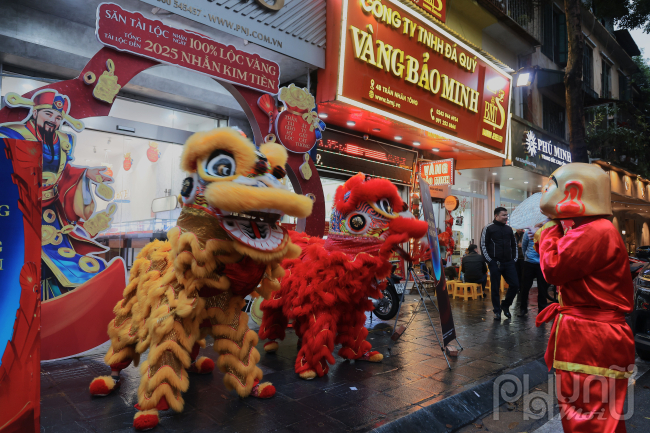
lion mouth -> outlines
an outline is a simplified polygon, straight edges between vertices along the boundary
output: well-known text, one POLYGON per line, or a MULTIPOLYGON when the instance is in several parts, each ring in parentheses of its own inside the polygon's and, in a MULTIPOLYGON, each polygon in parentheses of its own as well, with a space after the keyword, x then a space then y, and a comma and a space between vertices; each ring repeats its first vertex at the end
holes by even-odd
POLYGON ((223 212, 221 225, 231 236, 243 244, 260 251, 268 252, 273 251, 282 245, 287 230, 281 227, 277 224, 283 213, 273 209, 263 209, 265 210, 242 212, 223 212))

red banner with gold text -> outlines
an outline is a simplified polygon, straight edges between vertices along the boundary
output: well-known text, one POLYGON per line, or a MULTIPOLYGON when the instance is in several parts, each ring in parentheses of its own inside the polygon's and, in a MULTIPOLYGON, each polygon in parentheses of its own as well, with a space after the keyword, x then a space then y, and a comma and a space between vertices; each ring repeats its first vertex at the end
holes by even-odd
POLYGON ((280 69, 277 63, 263 58, 256 54, 247 53, 215 41, 202 35, 189 31, 168 26, 157 20, 148 19, 138 12, 130 12, 113 3, 101 3, 97 10, 96 34, 100 43, 116 49, 199 72, 218 79, 276 95, 279 91, 280 69))

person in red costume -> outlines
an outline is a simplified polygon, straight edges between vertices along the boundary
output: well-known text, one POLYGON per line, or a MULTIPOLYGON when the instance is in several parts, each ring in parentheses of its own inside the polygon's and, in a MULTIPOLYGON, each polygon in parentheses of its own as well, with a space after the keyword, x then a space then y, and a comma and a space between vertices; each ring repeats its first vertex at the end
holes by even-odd
POLYGON ((632 331, 625 321, 625 314, 631 312, 633 304, 633 289, 625 246, 619 233, 607 218, 611 213, 611 196, 609 176, 597 165, 573 163, 561 167, 552 174, 543 190, 540 206, 543 213, 552 219, 535 234, 536 246, 540 254, 541 269, 548 282, 558 287, 559 304, 552 304, 537 315, 537 325, 554 320, 545 359, 549 368, 555 368, 557 394, 564 432, 597 433, 626 432, 623 409, 628 384, 634 365, 634 343, 632 331))

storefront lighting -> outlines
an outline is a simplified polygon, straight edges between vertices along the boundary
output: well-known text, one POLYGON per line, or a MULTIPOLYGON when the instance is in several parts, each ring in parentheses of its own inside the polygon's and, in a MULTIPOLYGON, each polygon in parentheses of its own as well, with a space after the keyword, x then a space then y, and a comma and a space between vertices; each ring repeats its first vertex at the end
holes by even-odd
POLYGON ((379 128, 373 128, 372 131, 375 132, 379 132, 382 130, 379 128))
POLYGON ((417 141, 414 141, 413 144, 415 146, 420 146, 421 143, 417 141))
POLYGON ((530 182, 526 181, 525 180, 524 184, 528 184, 530 182))
POLYGON ((395 136, 394 139, 398 141, 402 140, 402 137, 400 136, 395 136))
POLYGON ((543 185, 538 185, 539 188, 543 187, 541 186, 543 185))
POLYGON ((439 152, 441 150, 438 148, 432 148, 431 151, 435 152, 439 152))
POLYGON ((499 76, 498 76, 491 79, 487 82, 487 88, 496 93, 498 91, 508 84, 507 80, 499 76))
POLYGON ((353 121, 347 121, 347 125, 350 126, 355 126, 356 123, 353 121))
POLYGON ((493 172, 492 175, 495 176, 498 174, 495 172, 493 172))
POLYGON ((622 234, 625 235, 626 235, 626 231, 624 230, 622 230, 622 234))
POLYGON ((328 114, 326 113, 319 113, 319 117, 323 119, 324 119, 328 118, 328 114))
POLYGON ((509 180, 513 180, 515 179, 511 177, 509 178, 507 179, 509 180))
POLYGON ((521 68, 517 73, 517 78, 516 87, 527 87, 531 85, 534 81, 537 68, 521 68))

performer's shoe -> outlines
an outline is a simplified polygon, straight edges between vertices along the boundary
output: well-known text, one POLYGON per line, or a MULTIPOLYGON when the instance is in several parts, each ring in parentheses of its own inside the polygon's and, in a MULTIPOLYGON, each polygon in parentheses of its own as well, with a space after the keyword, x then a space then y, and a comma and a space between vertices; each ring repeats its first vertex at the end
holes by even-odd
POLYGON ((272 340, 267 342, 266 342, 263 347, 265 352, 268 353, 274 353, 278 350, 279 346, 279 345, 276 341, 272 340))
POLYGON ((275 395, 276 391, 275 387, 269 382, 261 383, 257 380, 256 380, 250 394, 251 396, 264 399, 273 397, 275 395))
POLYGON ((200 374, 209 374, 213 372, 215 365, 213 360, 207 357, 199 357, 192 363, 188 369, 188 372, 200 374))
POLYGON ((317 373, 313 370, 307 370, 299 374, 299 377, 302 379, 306 380, 310 380, 314 379, 317 375, 317 373))
POLYGON ((134 418, 133 425, 134 428, 139 431, 145 431, 150 430, 154 428, 158 425, 159 421, 158 410, 152 409, 153 410, 140 411, 136 413, 134 418))
POLYGON ((380 352, 376 351, 367 351, 362 357, 357 359, 359 361, 380 362, 383 360, 383 356, 380 352))
POLYGON ((500 312, 498 313, 494 313, 494 320, 499 321, 501 321, 501 314, 500 312))
POLYGON ((528 312, 527 310, 525 311, 521 311, 518 315, 517 313, 517 317, 523 317, 527 316, 528 312))
POLYGON ((120 381, 118 376, 101 376, 94 379, 91 383, 89 388, 91 395, 99 397, 106 396, 112 393, 113 389, 119 388, 120 381))
POLYGON ((503 314, 506 318, 510 320, 512 317, 512 316, 509 310, 510 306, 507 306, 502 302, 500 305, 503 314))

